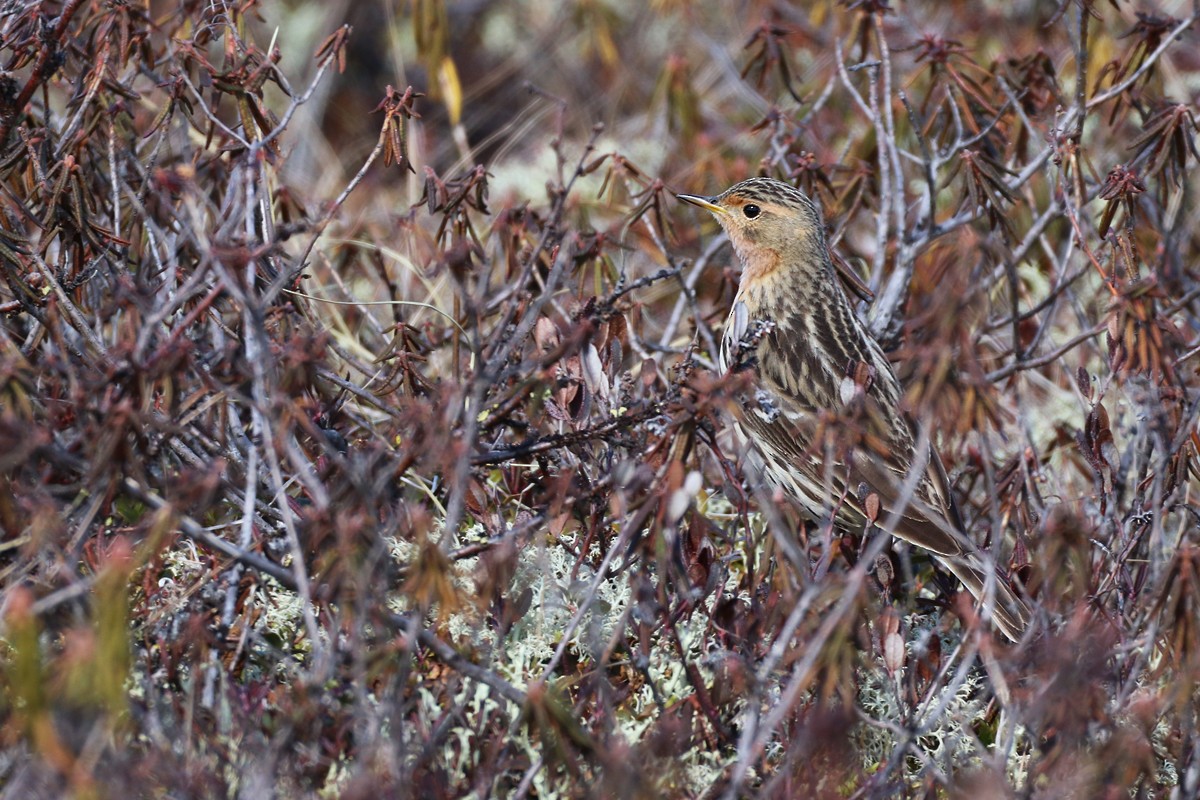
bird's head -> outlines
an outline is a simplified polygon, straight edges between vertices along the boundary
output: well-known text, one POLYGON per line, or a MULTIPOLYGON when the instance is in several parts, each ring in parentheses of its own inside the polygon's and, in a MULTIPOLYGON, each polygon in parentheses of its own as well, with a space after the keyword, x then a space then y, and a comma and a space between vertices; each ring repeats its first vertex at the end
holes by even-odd
POLYGON ((783 268, 790 273, 793 269, 812 270, 815 277, 829 270, 821 216, 813 202, 799 190, 785 183, 767 178, 751 178, 738 183, 718 195, 708 197, 696 195, 678 194, 679 199, 710 211, 722 226, 747 271, 763 278, 783 268))

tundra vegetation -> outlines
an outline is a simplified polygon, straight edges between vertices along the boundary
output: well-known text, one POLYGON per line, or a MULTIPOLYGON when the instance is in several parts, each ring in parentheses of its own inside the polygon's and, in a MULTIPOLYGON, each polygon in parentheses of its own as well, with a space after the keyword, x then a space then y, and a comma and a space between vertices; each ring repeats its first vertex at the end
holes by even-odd
POLYGON ((1200 790, 1200 534, 1197 419, 1200 412, 1200 219, 1195 198, 1200 51, 1195 3, 1067 2, 621 2, 4 0, 0 45, 0 797, 977 797, 1195 797, 1200 790), (1030 599, 1034 630, 1015 645, 995 636, 956 582, 928 558, 873 531, 836 532, 746 477, 728 412, 745 379, 716 369, 716 348, 739 268, 716 227, 673 193, 710 194, 756 173, 793 182, 822 206, 835 259, 908 387, 906 409, 931 424, 968 530, 1030 599))

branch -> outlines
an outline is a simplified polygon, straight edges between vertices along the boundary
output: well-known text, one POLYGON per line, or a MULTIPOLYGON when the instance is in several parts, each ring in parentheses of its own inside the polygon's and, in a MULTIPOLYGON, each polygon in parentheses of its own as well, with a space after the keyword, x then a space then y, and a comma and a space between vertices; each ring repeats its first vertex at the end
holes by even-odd
POLYGON ((1159 45, 1130 76, 1120 83, 1099 94, 1095 95, 1087 103, 1085 107, 1089 110, 1109 101, 1127 90, 1149 70, 1178 37, 1192 25, 1200 15, 1200 11, 1194 10, 1192 14, 1176 26, 1162 41, 1159 45))
POLYGON ((68 25, 81 4, 83 0, 69 0, 59 16, 51 37, 47 37, 46 43, 41 47, 31 74, 20 92, 0 120, 0 151, 2 151, 13 126, 24 111, 38 87, 51 76, 47 73, 49 64, 60 52, 59 48, 68 25), (55 41, 55 46, 49 46, 49 40, 55 41))

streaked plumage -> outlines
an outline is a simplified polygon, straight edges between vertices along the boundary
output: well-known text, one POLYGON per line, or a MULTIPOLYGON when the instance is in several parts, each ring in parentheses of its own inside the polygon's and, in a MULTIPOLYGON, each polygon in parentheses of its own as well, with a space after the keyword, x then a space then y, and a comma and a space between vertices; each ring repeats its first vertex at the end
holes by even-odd
MULTIPOLYGON (((980 599, 988 571, 967 538, 949 494, 945 472, 932 446, 919 447, 911 424, 900 408, 902 388, 883 351, 858 319, 843 290, 829 258, 820 213, 804 194, 783 182, 753 177, 712 198, 680 194, 679 198, 711 211, 721 224, 744 266, 741 281, 726 326, 720 352, 721 369, 753 369, 756 389, 739 410, 739 426, 755 448, 763 475, 793 497, 812 520, 833 519, 840 528, 861 530, 868 519, 863 500, 873 493, 881 500, 880 524, 897 512, 892 534, 933 553, 980 599)), ((1011 639, 1017 640, 1028 624, 1028 610, 1002 579, 996 578, 992 613, 997 626, 1011 639)))

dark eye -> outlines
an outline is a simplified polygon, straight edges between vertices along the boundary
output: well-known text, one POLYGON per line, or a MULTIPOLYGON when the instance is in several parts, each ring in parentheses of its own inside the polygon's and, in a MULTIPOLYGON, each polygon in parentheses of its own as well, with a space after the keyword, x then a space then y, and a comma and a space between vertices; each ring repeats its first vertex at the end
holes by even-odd
POLYGON ((746 217, 752 219, 757 217, 762 212, 759 206, 755 204, 747 204, 743 206, 743 212, 746 217))

